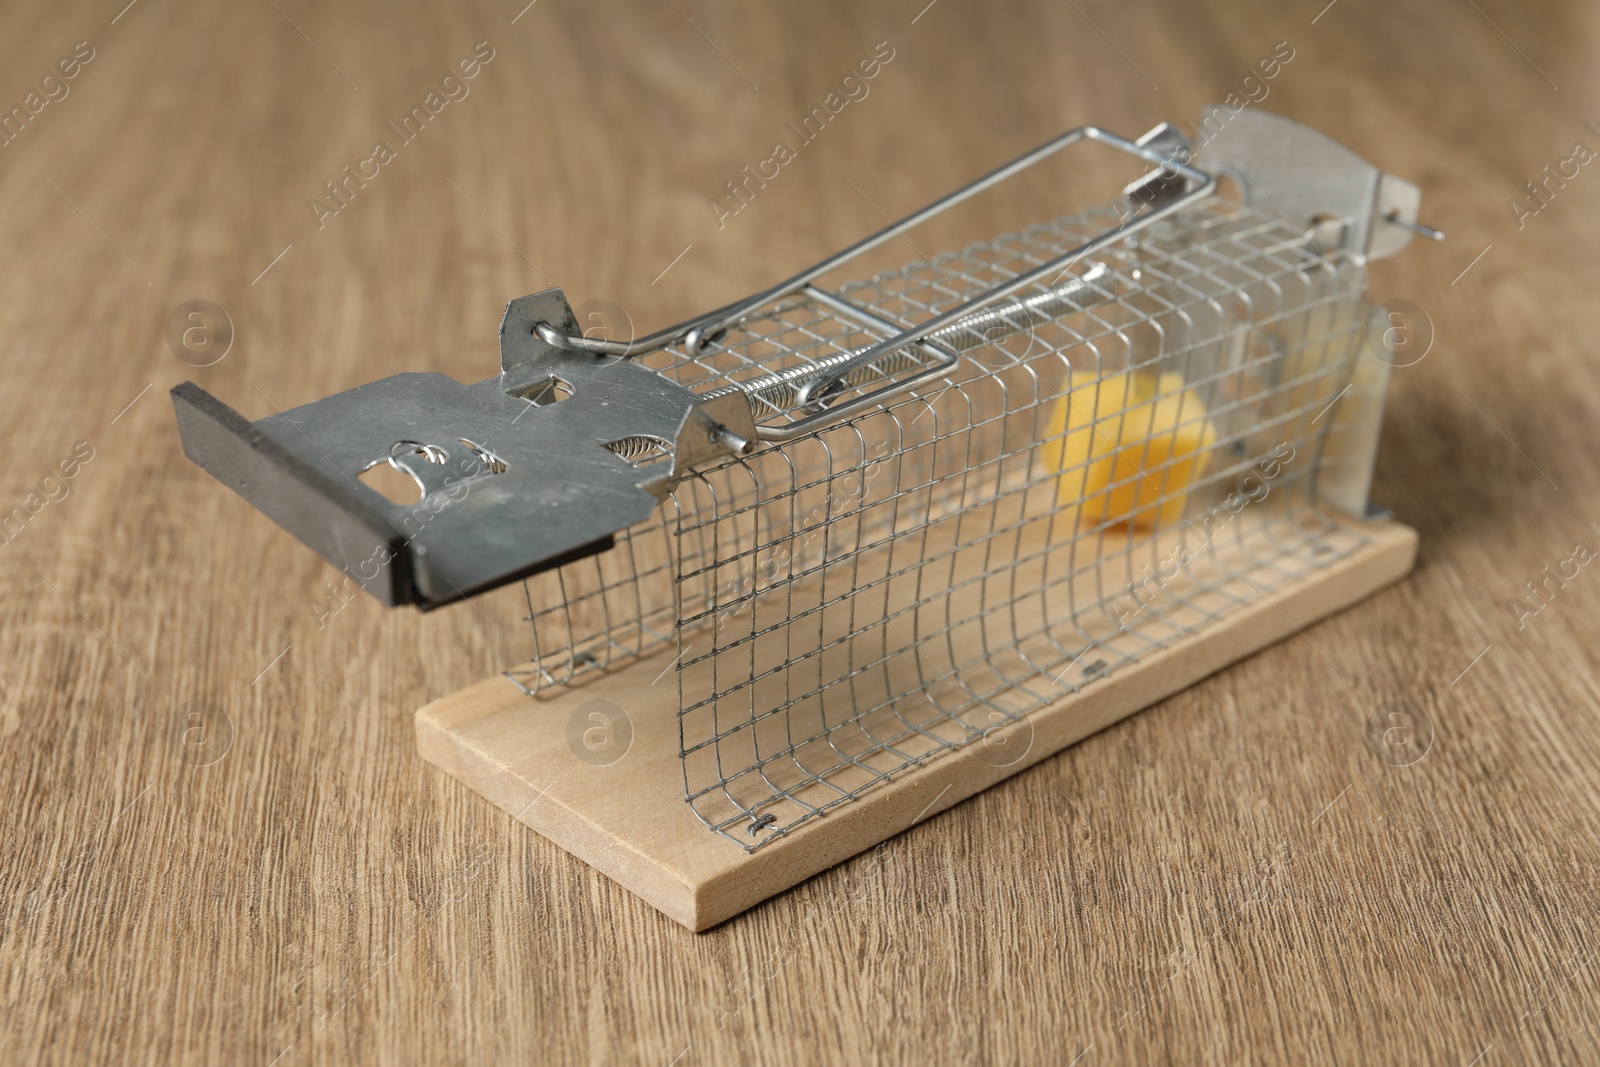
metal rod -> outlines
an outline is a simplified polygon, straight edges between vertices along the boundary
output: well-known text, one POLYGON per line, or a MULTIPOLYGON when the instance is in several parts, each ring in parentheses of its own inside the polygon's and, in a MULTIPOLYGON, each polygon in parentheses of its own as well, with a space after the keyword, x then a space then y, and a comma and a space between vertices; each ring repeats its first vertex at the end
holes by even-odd
MULTIPOLYGON (((707 339, 742 315, 799 290, 825 274, 1064 149, 1084 139, 1107 144, 1188 179, 1194 189, 1150 212, 1119 226, 1100 238, 1022 277, 1029 280, 991 289, 948 313, 949 322, 1004 297, 1069 262, 1073 258, 1145 227, 1215 188, 1215 177, 1189 164, 1175 161, 1157 145, 1141 145, 1094 126, 1077 127, 933 202, 763 292, 631 342, 618 342, 568 335, 543 322, 534 328, 544 342, 566 349, 628 358, 684 340, 692 352, 700 349, 707 339)), ((926 322, 884 342, 881 348, 900 347, 929 333, 926 322)))
POLYGON ((1445 237, 1445 232, 1413 220, 1408 220, 1400 216, 1397 209, 1385 216, 1385 221, 1406 229, 1422 237, 1441 242, 1445 237))

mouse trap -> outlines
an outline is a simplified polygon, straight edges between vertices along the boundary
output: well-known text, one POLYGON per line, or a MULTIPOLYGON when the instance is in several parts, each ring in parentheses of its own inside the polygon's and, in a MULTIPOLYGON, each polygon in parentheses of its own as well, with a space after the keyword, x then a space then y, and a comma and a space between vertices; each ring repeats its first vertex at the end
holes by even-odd
POLYGON ((1416 221, 1420 193, 1312 130, 1253 109, 1231 116, 1197 152, 1168 124, 1133 142, 1089 126, 1071 131, 764 292, 636 341, 585 337, 559 289, 511 301, 500 328, 500 373, 470 386, 438 374, 401 374, 252 422, 189 382, 172 391, 186 454, 384 602, 430 609, 512 584, 525 604, 528 661, 416 712, 422 756, 691 930, 711 927, 1406 575, 1415 560, 1415 532, 1367 511, 1390 359, 1384 320, 1366 300, 1366 265, 1433 231, 1416 221), (1109 203, 853 281, 822 285, 864 254, 1068 147, 1091 141, 1127 154, 1137 178, 1109 203), (408 478, 419 499, 398 504, 366 484, 374 470, 408 478))

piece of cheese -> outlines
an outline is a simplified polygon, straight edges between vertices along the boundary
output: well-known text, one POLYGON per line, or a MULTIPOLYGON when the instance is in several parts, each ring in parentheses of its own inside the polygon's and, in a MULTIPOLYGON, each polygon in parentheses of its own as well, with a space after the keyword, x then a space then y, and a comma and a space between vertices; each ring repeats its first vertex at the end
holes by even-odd
POLYGON ((1041 450, 1045 465, 1058 472, 1057 495, 1059 505, 1085 523, 1124 522, 1143 528, 1168 527, 1182 519, 1188 491, 1202 471, 1216 434, 1203 403, 1178 373, 1131 371, 1105 376, 1069 375, 1068 387, 1051 412, 1041 450))

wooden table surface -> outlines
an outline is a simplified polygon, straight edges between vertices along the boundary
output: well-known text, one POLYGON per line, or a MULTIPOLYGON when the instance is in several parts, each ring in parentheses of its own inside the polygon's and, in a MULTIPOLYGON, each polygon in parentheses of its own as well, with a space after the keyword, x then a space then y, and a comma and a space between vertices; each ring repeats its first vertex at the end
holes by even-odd
MULTIPOLYGON (((1600 14, 1588 3, 1322 1, 802 4, 473 0, 463 4, 33 0, 0 13, 0 107, 25 109, 0 154, 1 513, 27 514, 0 547, 0 791, 0 1062, 297 1064, 360 1062, 844 1063, 865 1062, 1595 1062, 1599 1059, 1600 563, 1600 392, 1596 363, 1600 167, 1582 164, 1600 145, 1600 14), (411 712, 525 656, 514 595, 423 615, 358 600, 329 612, 329 567, 183 458, 166 390, 190 377, 254 418, 398 371, 435 370, 472 382, 496 370, 495 328, 505 300, 550 286, 620 305, 643 330, 763 286, 1057 132, 1090 121, 1132 136, 1234 91, 1282 41, 1293 50, 1259 105, 1307 122, 1425 190, 1423 218, 1450 233, 1372 268, 1374 299, 1412 301, 1437 334, 1426 358, 1394 373, 1374 495, 1423 536, 1414 577, 702 936, 690 935, 418 759, 411 712), (883 41, 893 57, 848 108, 735 217, 707 205, 883 41), (307 206, 433 90, 456 96, 335 213, 307 206), (168 343, 174 310, 194 299, 225 308, 234 335, 222 359, 223 335, 168 343), (1373 737, 1396 707, 1410 714, 1422 759, 1401 767, 1373 737), (440 86, 478 48, 476 77, 440 86)), ((971 238, 1008 211, 1055 213, 1006 200, 975 212, 971 238)))

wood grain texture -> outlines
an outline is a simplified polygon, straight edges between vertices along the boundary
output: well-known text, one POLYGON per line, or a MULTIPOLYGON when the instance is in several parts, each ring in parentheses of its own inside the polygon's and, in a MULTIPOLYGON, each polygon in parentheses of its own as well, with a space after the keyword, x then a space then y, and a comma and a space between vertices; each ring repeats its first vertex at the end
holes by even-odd
MULTIPOLYGON (((1600 20, 1591 4, 1353 0, 775 5, 595 2, 363 3, 29 0, 0 11, 0 107, 15 108, 78 40, 96 55, 0 154, 1 515, 24 502, 80 440, 95 457, 0 550, 0 1005, 0 1063, 719 1062, 1592 1062, 1600 1058, 1598 570, 1583 565, 1535 615, 1508 606, 1583 543, 1600 548, 1598 178, 1587 165, 1520 221, 1507 204, 1596 134, 1600 20), (1133 135, 1227 93, 1283 39, 1296 49, 1262 105, 1308 123, 1424 189, 1424 217, 1451 237, 1374 266, 1372 294, 1425 308, 1437 334, 1427 358, 1394 374, 1374 495, 1422 534, 1417 573, 1389 591, 1180 695, 697 938, 423 764, 410 711, 521 659, 515 598, 496 596, 422 617, 356 601, 320 621, 329 569, 183 458, 164 390, 190 376, 253 418, 400 370, 486 375, 503 302, 551 284, 623 305, 642 330, 754 290, 993 164, 1085 121, 1133 135), (705 203, 882 40, 897 50, 870 90, 721 230, 705 203), (495 58, 321 230, 306 205, 482 40, 495 58), (226 359, 200 370, 179 363, 164 338, 172 309, 193 298, 223 305, 237 333, 226 359), (1397 699, 1428 716, 1434 742, 1415 765, 1389 766, 1369 746, 1369 726, 1397 699), (187 716, 194 700, 212 705, 205 749, 187 716)), ((968 239, 1027 216, 1022 200, 973 204, 968 239)), ((1090 162, 1079 173, 1086 200, 1123 175, 1090 162)))
MULTIPOLYGON (((1322 545, 1343 541, 1347 554, 1328 566, 1260 595, 1260 583, 1271 584, 1281 560, 1252 569, 1246 552, 1222 552, 1233 580, 1216 584, 1245 608, 1023 716, 1018 722, 901 774, 843 806, 749 853, 708 828, 684 803, 678 687, 654 684, 673 665, 667 649, 610 670, 582 686, 540 690, 537 700, 504 675, 490 678, 418 709, 418 750, 431 763, 693 932, 708 930, 794 885, 874 847, 1084 738, 1401 579, 1414 565, 1416 533, 1397 522, 1342 522, 1322 545), (622 714, 627 726, 599 717, 600 730, 628 736, 611 752, 571 740, 569 723, 590 726, 587 710, 598 706, 622 714)), ((977 613, 979 592, 971 587, 952 597, 949 610, 961 618, 977 613)), ((919 633, 908 597, 884 607, 919 633)), ((1024 537, 1017 558, 1038 558, 1043 537, 1024 537)), ((1082 575, 1074 602, 1088 601, 1100 578, 1082 575)), ((1291 565, 1307 567, 1315 562, 1315 545, 1308 541, 1291 565)), ((1165 591, 1182 598, 1194 579, 1192 570, 1165 591)), ((1022 565, 1015 579, 1024 586, 1041 581, 1037 570, 1022 565)), ((782 690, 776 685, 760 706, 778 706, 782 690)), ((1168 559, 1177 539, 1169 537, 1155 551, 1168 559)), ((1235 522, 1265 527, 1258 511, 1235 522)), ((1009 840, 998 832, 989 847, 1004 850, 1009 840)), ((758 664, 759 672, 773 671, 782 660, 758 664)))

